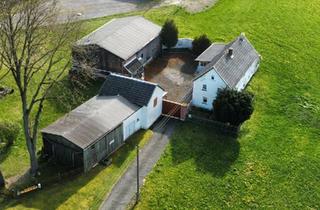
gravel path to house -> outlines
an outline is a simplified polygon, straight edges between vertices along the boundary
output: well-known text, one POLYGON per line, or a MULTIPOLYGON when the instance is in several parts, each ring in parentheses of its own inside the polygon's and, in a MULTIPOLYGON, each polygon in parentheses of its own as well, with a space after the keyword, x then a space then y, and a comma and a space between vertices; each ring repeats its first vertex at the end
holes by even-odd
MULTIPOLYGON (((173 132, 177 122, 173 120, 170 120, 165 127, 158 129, 153 130, 154 134, 152 138, 140 151, 140 166, 139 164, 140 174, 139 176, 140 180, 140 187, 143 185, 144 179, 152 169, 159 159, 169 141, 169 139, 173 132)), ((128 205, 132 200, 136 194, 136 167, 137 167, 135 160, 129 167, 123 176, 122 176, 100 207, 101 210, 119 210, 126 209, 128 205)), ((156 124, 155 127, 159 127, 156 124)), ((161 121, 158 122, 161 123, 161 121)))

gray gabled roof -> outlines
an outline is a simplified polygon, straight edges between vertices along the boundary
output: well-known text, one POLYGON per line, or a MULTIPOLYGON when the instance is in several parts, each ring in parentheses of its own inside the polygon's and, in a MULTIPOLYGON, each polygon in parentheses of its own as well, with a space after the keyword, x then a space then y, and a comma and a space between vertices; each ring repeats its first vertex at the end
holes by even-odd
POLYGON ((209 62, 213 60, 213 58, 220 54, 225 48, 226 45, 222 43, 214 43, 209 47, 201 54, 196 58, 196 61, 207 62, 209 62))
POLYGON ((158 37, 161 30, 161 27, 151 22, 140 16, 132 16, 112 20, 77 42, 77 45, 96 45, 110 52, 124 60, 128 59, 157 37, 158 37))
POLYGON ((225 46, 224 50, 213 58, 212 60, 198 76, 193 80, 196 80, 204 75, 208 72, 214 69, 230 88, 234 88, 243 77, 251 65, 258 59, 260 59, 260 55, 258 53, 245 36, 242 34, 231 42, 225 46), (233 50, 233 55, 231 58, 228 52, 229 48, 233 50))
POLYGON ((163 90, 161 87, 154 83, 147 82, 142 80, 131 78, 125 76, 121 76, 116 74, 110 74, 106 76, 106 79, 100 91, 99 95, 102 96, 111 96, 120 95, 122 96, 132 103, 136 105, 141 107, 143 106, 147 106, 153 94, 156 87, 160 87, 163 90))
POLYGON ((84 149, 96 141, 100 138, 107 133, 111 131, 122 123, 126 119, 139 109, 139 107, 131 103, 127 100, 121 96, 115 96, 107 97, 95 96, 66 115, 54 123, 43 129, 41 133, 45 133, 64 137, 64 138, 83 149, 84 149))

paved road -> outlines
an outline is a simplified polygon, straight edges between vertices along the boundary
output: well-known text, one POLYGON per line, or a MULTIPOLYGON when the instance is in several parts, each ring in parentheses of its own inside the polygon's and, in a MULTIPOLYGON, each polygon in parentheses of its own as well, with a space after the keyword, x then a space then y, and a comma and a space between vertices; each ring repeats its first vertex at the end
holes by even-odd
MULTIPOLYGON (((148 174, 152 169, 160 157, 169 141, 169 137, 172 135, 177 121, 171 120, 167 124, 165 128, 153 130, 154 134, 151 140, 144 147, 140 152, 140 163, 139 167, 140 171, 140 187, 143 183, 143 180, 148 174)), ((119 210, 126 209, 127 206, 134 197, 136 193, 136 161, 134 161, 125 173, 120 179, 114 187, 111 192, 103 203, 101 204, 100 209, 105 210, 119 210)))
MULTIPOLYGON (((130 12, 152 7, 158 5, 158 3, 154 3, 149 0, 58 0, 59 4, 58 5, 60 9, 60 15, 62 19, 63 19, 71 15, 75 15, 79 14, 78 19, 89 19, 101 17, 111 15, 122 13, 130 12)), ((172 4, 174 2, 168 1, 172 4)))

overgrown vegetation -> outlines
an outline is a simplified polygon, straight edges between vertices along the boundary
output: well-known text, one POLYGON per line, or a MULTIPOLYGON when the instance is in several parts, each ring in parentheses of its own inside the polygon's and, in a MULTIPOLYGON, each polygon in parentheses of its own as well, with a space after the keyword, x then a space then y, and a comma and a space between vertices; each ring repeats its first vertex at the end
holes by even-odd
POLYGON ((195 56, 199 56, 202 53, 209 47, 211 46, 211 40, 204 34, 200 36, 195 38, 192 43, 192 51, 195 56))
POLYGON ((10 146, 12 146, 18 135, 19 134, 20 128, 18 124, 11 122, 0 122, 0 155, 6 151, 10 146))
POLYGON ((214 111, 213 109, 214 116, 218 121, 226 123, 230 123, 232 125, 238 126, 250 118, 254 110, 253 103, 253 96, 251 93, 244 91, 239 92, 239 91, 227 88, 218 90, 217 96, 213 103, 214 111))
POLYGON ((161 33, 160 31, 160 36, 162 44, 168 48, 174 47, 177 44, 178 40, 178 29, 173 19, 167 19, 162 28, 161 33))

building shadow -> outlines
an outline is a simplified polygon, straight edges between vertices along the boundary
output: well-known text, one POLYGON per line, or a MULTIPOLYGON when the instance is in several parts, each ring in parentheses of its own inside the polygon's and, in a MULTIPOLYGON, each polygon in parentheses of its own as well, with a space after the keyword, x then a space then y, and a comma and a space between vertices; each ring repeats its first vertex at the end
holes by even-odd
POLYGON ((178 127, 173 137, 170 140, 173 159, 173 163, 177 165, 189 160, 194 160, 197 170, 204 173, 209 173, 214 176, 221 177, 225 175, 230 169, 232 165, 238 158, 240 149, 240 145, 236 137, 231 136, 218 133, 213 129, 204 125, 200 126, 196 124, 190 123, 186 123, 178 127))

